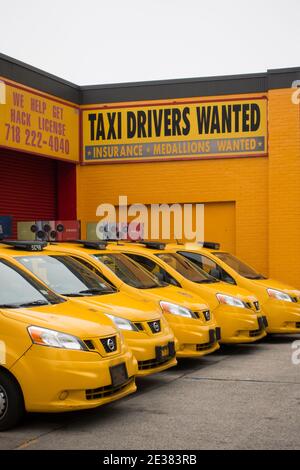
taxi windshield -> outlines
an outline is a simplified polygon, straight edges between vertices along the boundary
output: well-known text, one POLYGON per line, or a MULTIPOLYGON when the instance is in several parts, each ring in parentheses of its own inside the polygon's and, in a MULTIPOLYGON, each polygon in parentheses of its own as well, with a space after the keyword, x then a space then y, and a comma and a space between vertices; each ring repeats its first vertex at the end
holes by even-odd
POLYGON ((112 271, 125 283, 129 285, 138 289, 149 289, 166 286, 167 284, 159 281, 145 269, 143 268, 134 261, 122 254, 112 254, 109 253, 105 254, 98 254, 92 255, 108 267, 112 271))
POLYGON ((16 257, 17 260, 45 283, 51 289, 60 294, 73 297, 89 296, 107 294, 115 292, 115 289, 110 285, 101 277, 90 270, 81 263, 75 260, 71 256, 59 255, 43 255, 41 256, 26 256, 16 257))
POLYGON ((265 277, 243 262, 231 254, 230 253, 222 252, 214 252, 213 254, 222 261, 233 269, 239 274, 244 277, 248 279, 258 280, 259 279, 265 279, 265 277))
POLYGON ((33 278, 22 270, 5 260, 0 258, 0 281, 1 285, 0 294, 0 308, 7 308, 36 307, 44 305, 61 303, 66 301, 49 290, 41 283, 33 278))
POLYGON ((198 283, 211 283, 220 282, 208 274, 203 270, 190 262, 180 255, 176 253, 168 253, 162 252, 164 253, 157 253, 156 256, 166 263, 178 272, 187 279, 193 282, 198 283))

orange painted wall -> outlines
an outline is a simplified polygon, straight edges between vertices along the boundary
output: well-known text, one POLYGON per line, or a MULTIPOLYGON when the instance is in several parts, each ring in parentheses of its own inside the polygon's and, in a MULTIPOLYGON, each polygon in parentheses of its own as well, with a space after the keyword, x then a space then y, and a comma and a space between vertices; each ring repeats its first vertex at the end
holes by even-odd
POLYGON ((300 288, 299 266, 300 262, 300 137, 299 106, 291 104, 291 90, 271 90, 268 94, 269 157, 240 158, 216 160, 176 161, 155 163, 103 164, 81 166, 77 168, 77 196, 78 218, 82 220, 83 227, 87 221, 96 221, 96 207, 103 202, 118 205, 119 195, 128 195, 128 203, 205 203, 205 236, 213 241, 220 241, 224 248, 235 252, 238 256, 256 267, 259 271, 300 288))
POLYGON ((213 241, 217 240, 221 240, 223 250, 228 251, 232 253, 236 253, 236 205, 234 201, 230 201, 226 202, 211 202, 205 204, 204 215, 204 239, 213 241))
POLYGON ((291 98, 293 89, 284 89, 280 90, 270 90, 269 95, 269 176, 268 180, 269 190, 269 240, 268 249, 270 275, 279 279, 283 279, 287 282, 300 288, 300 122, 299 115, 300 109, 299 104, 293 104, 291 98))

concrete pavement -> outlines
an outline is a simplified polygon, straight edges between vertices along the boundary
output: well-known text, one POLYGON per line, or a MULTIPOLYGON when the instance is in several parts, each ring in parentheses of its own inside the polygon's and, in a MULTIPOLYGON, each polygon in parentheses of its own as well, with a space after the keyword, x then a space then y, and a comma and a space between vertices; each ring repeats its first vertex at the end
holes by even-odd
POLYGON ((291 345, 297 336, 277 336, 265 339, 257 344, 224 347, 218 352, 199 360, 181 360, 178 367, 157 375, 138 380, 139 391, 126 399, 95 410, 65 414, 30 414, 18 429, 0 434, 0 449, 164 449, 300 449, 300 365, 293 365, 291 359, 292 351, 291 345))

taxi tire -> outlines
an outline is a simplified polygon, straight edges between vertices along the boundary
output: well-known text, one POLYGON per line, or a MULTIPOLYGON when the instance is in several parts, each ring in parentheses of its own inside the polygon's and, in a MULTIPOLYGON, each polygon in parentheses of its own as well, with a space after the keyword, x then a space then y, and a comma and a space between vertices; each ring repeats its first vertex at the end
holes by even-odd
POLYGON ((6 403, 7 408, 5 413, 3 417, 0 416, 0 432, 11 429, 17 425, 25 414, 25 409, 23 396, 19 385, 15 379, 8 373, 4 369, 0 370, 0 392, 4 392, 6 403))

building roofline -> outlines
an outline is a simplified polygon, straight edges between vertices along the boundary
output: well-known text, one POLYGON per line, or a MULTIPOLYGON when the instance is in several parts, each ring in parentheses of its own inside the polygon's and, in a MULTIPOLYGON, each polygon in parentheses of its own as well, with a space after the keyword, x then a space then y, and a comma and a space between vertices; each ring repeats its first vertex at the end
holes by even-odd
POLYGON ((61 78, 44 70, 38 68, 26 63, 1 53, 0 54, 0 60, 3 60, 12 64, 23 68, 31 71, 37 74, 44 76, 53 80, 72 87, 76 89, 77 89, 81 88, 79 86, 71 82, 61 78))
POLYGON ((80 87, 59 77, 8 56, 0 53, 0 76, 17 82, 68 101, 78 104, 80 104, 81 98, 81 94, 80 87))
POLYGON ((124 88, 144 86, 158 86, 172 84, 182 84, 204 82, 210 81, 211 82, 225 80, 238 80, 246 78, 265 78, 267 74, 265 73, 250 73, 248 74, 231 75, 217 76, 197 77, 174 79, 168 79, 147 81, 133 82, 119 82, 107 84, 90 85, 86 85, 80 86, 80 90, 110 89, 111 88, 124 88))
POLYGON ((293 81, 300 79, 300 67, 296 67, 277 69, 271 69, 261 73, 200 77, 134 82, 88 85, 80 86, 64 79, 11 57, 0 53, 0 76, 14 81, 71 102, 78 104, 86 104, 148 100, 184 98, 188 97, 254 93, 266 92, 270 89, 290 87, 293 81))

